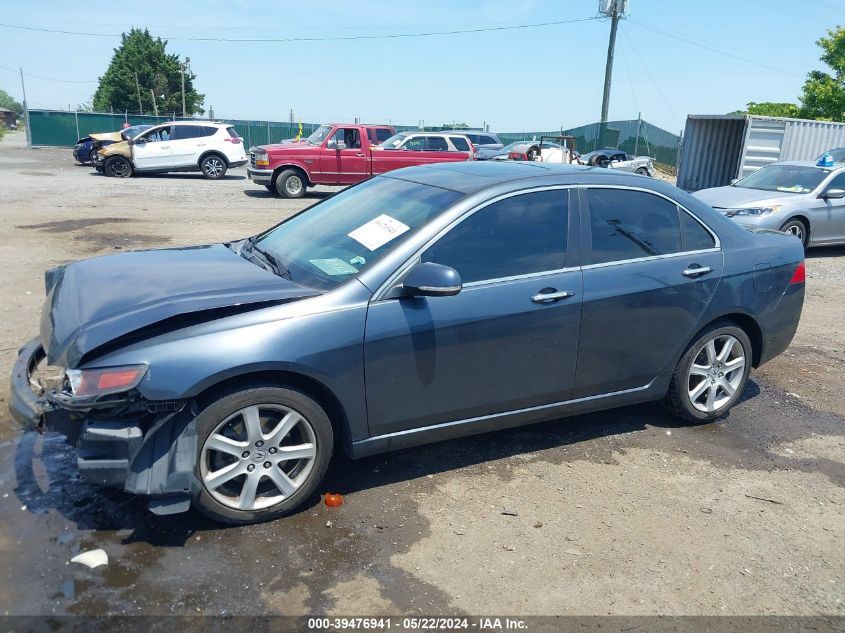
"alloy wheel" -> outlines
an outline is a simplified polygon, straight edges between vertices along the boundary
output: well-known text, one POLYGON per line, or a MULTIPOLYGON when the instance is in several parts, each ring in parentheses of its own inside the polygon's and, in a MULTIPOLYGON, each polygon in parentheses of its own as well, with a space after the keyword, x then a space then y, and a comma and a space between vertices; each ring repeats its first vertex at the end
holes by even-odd
POLYGON ((222 174, 223 170, 223 165, 221 160, 216 158, 209 158, 204 162, 205 171, 206 175, 211 178, 218 178, 222 174))
POLYGON ((802 226, 798 224, 793 224, 790 226, 788 226, 784 232, 788 234, 796 237, 803 242, 803 236, 804 238, 802 226))
POLYGON ((109 166, 109 175, 113 177, 125 177, 128 173, 128 166, 126 162, 120 160, 116 160, 111 162, 109 166))
POLYGON ((291 497, 307 480, 313 468, 317 452, 316 435, 312 426, 304 416, 291 408, 276 404, 259 404, 243 408, 224 419, 205 440, 200 457, 200 473, 204 487, 216 501, 230 508, 245 511, 261 510, 275 505, 291 497))
POLYGON ((688 396, 692 405, 701 412, 712 413, 726 406, 736 392, 743 380, 746 360, 742 344, 733 335, 725 334, 707 340, 696 355, 690 366, 687 377, 688 396))

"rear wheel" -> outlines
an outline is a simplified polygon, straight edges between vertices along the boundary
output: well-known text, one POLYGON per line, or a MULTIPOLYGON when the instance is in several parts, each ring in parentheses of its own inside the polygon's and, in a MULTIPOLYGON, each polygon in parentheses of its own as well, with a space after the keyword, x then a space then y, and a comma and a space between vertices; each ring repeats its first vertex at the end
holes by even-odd
POLYGON ((133 166, 129 160, 121 156, 112 156, 105 161, 104 168, 104 172, 107 176, 114 177, 128 178, 132 176, 134 172, 133 166))
POLYGON ((333 430, 327 415, 317 402, 300 392, 286 388, 257 386, 222 395, 196 417, 199 451, 194 473, 203 486, 193 499, 194 506, 206 515, 223 522, 244 524, 274 519, 296 510, 317 488, 327 469, 333 450, 333 430))
POLYGON ((306 183, 302 173, 292 169, 281 171, 277 177, 275 183, 276 191, 282 196, 288 198, 300 198, 304 196, 306 189, 306 183))
POLYGON ((637 169, 635 173, 646 176, 650 176, 648 170, 644 167, 640 167, 642 168, 637 169))
POLYGON ((225 175, 228 168, 225 160, 220 156, 212 153, 211 155, 204 157, 200 162, 199 166, 204 176, 208 179, 222 179, 225 175))
POLYGON ((808 242, 809 232, 804 222, 798 219, 794 219, 786 222, 780 229, 783 232, 794 236, 800 239, 805 248, 806 248, 808 242))
POLYGON ((730 321, 720 321, 711 325, 697 336, 677 365, 665 401, 668 409, 677 416, 691 422, 709 421, 724 415, 740 398, 750 372, 752 355, 751 343, 745 332, 730 321))

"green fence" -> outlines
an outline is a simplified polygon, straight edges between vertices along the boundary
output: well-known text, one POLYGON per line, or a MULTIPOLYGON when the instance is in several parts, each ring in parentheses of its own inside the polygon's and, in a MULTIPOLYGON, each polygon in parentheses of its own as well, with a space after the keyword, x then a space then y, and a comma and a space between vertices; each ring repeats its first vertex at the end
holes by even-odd
MULTIPOLYGON (((653 156, 657 162, 673 167, 677 165, 680 137, 640 119, 593 124, 570 129, 532 132, 513 132, 497 133, 504 145, 521 140, 537 139, 541 136, 560 135, 575 136, 577 143, 577 150, 582 153, 606 147, 618 148, 629 153, 653 156)), ((78 139, 91 133, 117 131, 126 120, 132 125, 164 123, 175 118, 138 115, 40 110, 28 110, 32 146, 73 146, 78 139)), ((244 141, 247 148, 254 145, 274 143, 295 137, 299 131, 299 123, 229 119, 216 119, 233 125, 244 141)), ((302 123, 302 132, 305 137, 313 132, 320 124, 302 123)), ((416 126, 396 126, 397 130, 417 130, 416 126)), ((425 127, 430 131, 438 131, 445 128, 425 127)))

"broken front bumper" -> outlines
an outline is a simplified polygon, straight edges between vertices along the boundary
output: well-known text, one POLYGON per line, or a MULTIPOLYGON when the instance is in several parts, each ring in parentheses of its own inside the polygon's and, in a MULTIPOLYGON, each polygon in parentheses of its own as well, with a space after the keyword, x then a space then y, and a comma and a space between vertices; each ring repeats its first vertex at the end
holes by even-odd
POLYGON ((20 349, 13 368, 11 383, 11 395, 9 407, 12 415, 26 430, 38 430, 43 432, 45 413, 52 407, 43 396, 40 387, 33 383, 32 374, 38 365, 45 357, 45 352, 39 338, 34 338, 20 349))

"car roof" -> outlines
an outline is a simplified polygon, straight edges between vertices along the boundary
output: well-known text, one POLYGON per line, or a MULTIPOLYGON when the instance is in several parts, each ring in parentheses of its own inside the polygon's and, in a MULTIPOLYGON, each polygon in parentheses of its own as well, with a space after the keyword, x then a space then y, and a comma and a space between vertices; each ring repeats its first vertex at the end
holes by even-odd
POLYGON ((634 185, 641 188, 659 189, 662 183, 636 174, 598 167, 553 164, 528 161, 462 161, 456 162, 437 163, 394 170, 380 176, 400 179, 453 190, 465 194, 471 194, 509 182, 523 182, 529 179, 535 179, 554 180, 554 184, 603 184, 634 185))
POLYGON ((175 125, 198 126, 205 126, 228 127, 232 124, 215 121, 191 120, 193 121, 170 121, 153 125, 150 127, 157 127, 167 125, 175 125))
POLYGON ((826 167, 818 165, 816 161, 780 161, 766 166, 779 165, 790 165, 816 168, 823 171, 831 172, 842 168, 841 165, 834 164, 833 166, 826 167))
POLYGON ((392 128, 392 126, 385 124, 368 124, 346 123, 339 123, 335 122, 333 123, 329 123, 324 125, 331 126, 337 126, 341 127, 350 126, 358 126, 370 128, 392 128))

